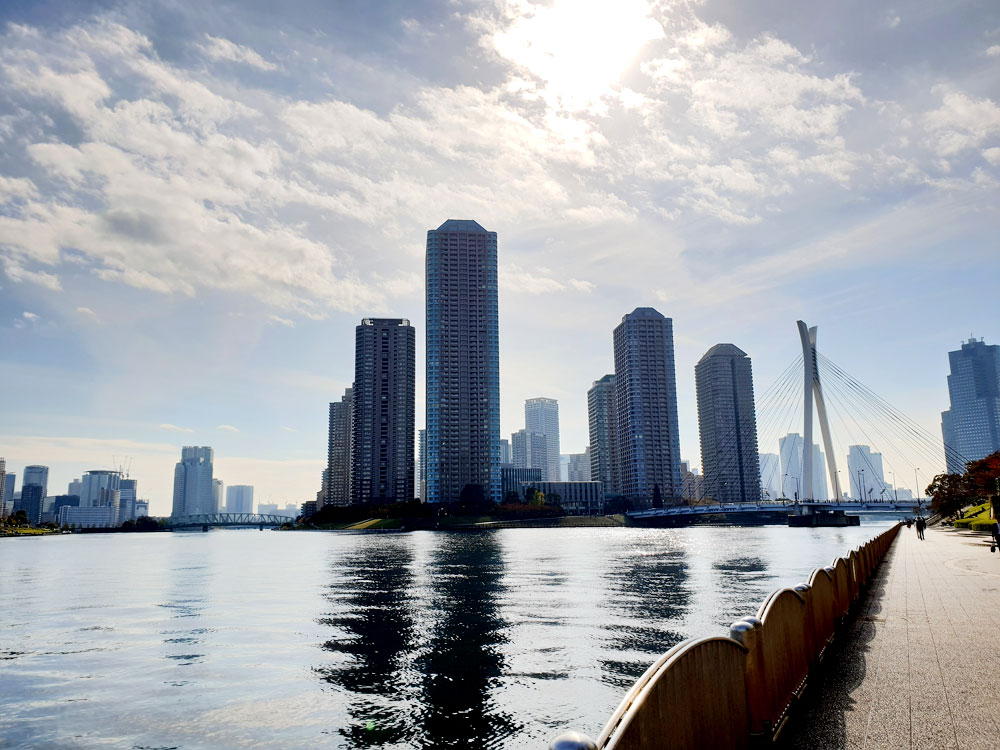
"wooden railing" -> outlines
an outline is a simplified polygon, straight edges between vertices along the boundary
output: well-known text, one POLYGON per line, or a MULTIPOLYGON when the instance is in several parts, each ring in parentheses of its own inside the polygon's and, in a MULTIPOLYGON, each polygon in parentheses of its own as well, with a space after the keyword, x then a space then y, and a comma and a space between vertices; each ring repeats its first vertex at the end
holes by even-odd
POLYGON ((596 742, 578 732, 569 732, 553 740, 549 750, 683 750, 713 747, 746 748, 757 738, 772 738, 781 730, 796 699, 802 694, 811 670, 820 662, 837 629, 889 549, 901 525, 897 524, 831 565, 814 571, 807 583, 773 592, 754 615, 732 624, 729 637, 705 637, 685 640, 660 657, 634 684, 606 724, 596 742))

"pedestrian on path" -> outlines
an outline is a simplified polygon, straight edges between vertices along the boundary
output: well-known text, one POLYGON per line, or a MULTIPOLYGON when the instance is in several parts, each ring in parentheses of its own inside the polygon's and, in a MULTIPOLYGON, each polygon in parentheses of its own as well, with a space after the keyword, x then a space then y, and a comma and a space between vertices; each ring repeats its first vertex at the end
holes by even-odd
POLYGON ((926 522, 922 516, 919 516, 916 521, 916 527, 917 535, 919 540, 924 540, 924 533, 926 526, 926 522))
POLYGON ((993 545, 991 545, 991 552, 995 552, 998 546, 1000 546, 1000 520, 996 520, 991 528, 991 532, 993 537, 993 545))

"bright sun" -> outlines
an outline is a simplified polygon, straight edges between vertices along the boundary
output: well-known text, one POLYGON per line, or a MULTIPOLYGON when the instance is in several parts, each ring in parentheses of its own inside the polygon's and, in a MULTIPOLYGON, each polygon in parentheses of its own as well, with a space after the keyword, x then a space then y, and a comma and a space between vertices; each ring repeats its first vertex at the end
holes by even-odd
POLYGON ((599 104, 600 98, 618 79, 646 42, 664 37, 663 27, 650 14, 652 6, 645 0, 554 0, 550 7, 527 2, 515 3, 512 8, 516 18, 508 28, 492 37, 495 49, 503 56, 545 81, 546 94, 557 99, 558 105, 571 110, 589 109, 599 104))

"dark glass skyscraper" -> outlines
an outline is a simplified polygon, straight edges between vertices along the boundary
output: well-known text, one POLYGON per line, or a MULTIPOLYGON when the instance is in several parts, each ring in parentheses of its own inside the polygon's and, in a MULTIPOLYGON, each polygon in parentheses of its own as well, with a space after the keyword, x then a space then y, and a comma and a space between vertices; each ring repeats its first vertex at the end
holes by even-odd
POLYGON ((638 308, 623 318, 621 323, 614 331, 614 346, 617 430, 619 462, 623 495, 639 507, 649 507, 658 487, 662 499, 679 499, 682 493, 674 351, 671 320, 652 308, 638 308))
POLYGON ((721 502, 755 502, 760 499, 760 477, 751 360, 743 351, 731 344, 717 344, 707 351, 695 367, 696 390, 705 496, 721 502))
POLYGON ((380 501, 411 501, 414 497, 415 363, 415 330, 406 319, 365 318, 356 328, 355 379, 353 389, 354 409, 352 451, 351 495, 353 504, 380 501))
POLYGON ((962 344, 960 350, 949 352, 950 374, 947 378, 951 409, 942 412, 942 429, 948 473, 965 473, 965 461, 978 460, 1000 449, 1000 345, 986 345, 982 340, 971 338, 962 344))
POLYGON ((501 501, 499 461, 500 419, 497 254, 497 235, 471 220, 448 220, 437 229, 428 231, 426 250, 426 355, 427 502, 451 502, 466 498, 484 497, 497 502, 501 501))

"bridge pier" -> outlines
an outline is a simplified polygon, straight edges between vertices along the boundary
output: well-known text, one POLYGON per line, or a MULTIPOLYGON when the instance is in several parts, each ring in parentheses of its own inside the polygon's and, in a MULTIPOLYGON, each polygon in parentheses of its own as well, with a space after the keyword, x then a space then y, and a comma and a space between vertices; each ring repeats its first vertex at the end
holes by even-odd
POLYGON ((202 525, 202 530, 203 532, 207 532, 209 531, 209 527, 207 524, 203 524, 205 525, 202 525))

